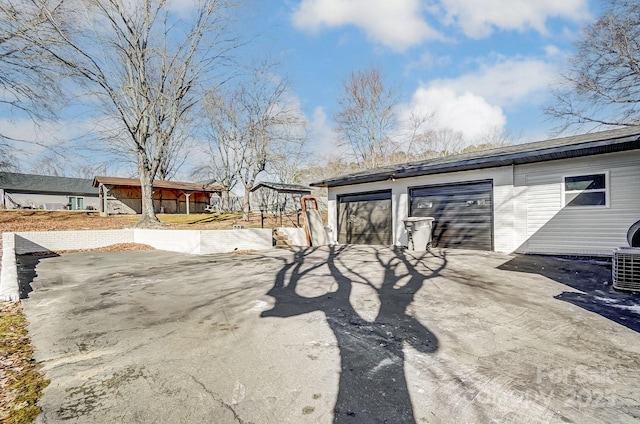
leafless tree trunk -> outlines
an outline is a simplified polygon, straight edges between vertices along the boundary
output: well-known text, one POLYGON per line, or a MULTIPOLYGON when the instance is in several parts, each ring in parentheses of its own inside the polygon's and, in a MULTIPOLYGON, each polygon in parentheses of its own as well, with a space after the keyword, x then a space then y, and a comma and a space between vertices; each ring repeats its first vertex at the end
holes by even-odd
POLYGON ((555 101, 546 109, 546 113, 561 122, 557 132, 561 132, 573 126, 640 126, 640 4, 635 0, 607 0, 607 12, 594 23, 585 28, 581 37, 576 44, 576 52, 570 60, 568 69, 562 74, 562 85, 555 90, 555 101))
POLYGON ((350 149, 354 159, 362 164, 366 168, 372 168, 383 164, 386 157, 396 149, 391 136, 396 127, 397 121, 395 109, 398 103, 397 88, 386 86, 380 69, 373 66, 364 70, 352 73, 348 80, 343 83, 343 92, 338 101, 341 109, 334 117, 337 124, 337 131, 342 140, 342 144, 350 149))
POLYGON ((215 159, 220 165, 224 175, 229 179, 234 175, 244 188, 243 209, 243 219, 248 220, 250 211, 250 191, 253 187, 259 174, 263 172, 284 146, 289 146, 293 143, 300 143, 304 136, 303 126, 304 122, 301 115, 291 102, 287 81, 272 74, 270 65, 260 64, 246 77, 241 77, 225 94, 218 93, 208 102, 212 144, 216 146, 217 154, 215 159))
MULTIPOLYGON (((188 16, 170 11, 165 0, 143 0, 132 2, 117 0, 68 0, 61 5, 65 18, 75 24, 73 31, 63 27, 59 18, 50 8, 47 16, 48 32, 34 35, 30 40, 71 75, 81 82, 86 91, 101 101, 102 111, 112 115, 117 126, 114 133, 126 135, 114 139, 117 146, 135 157, 142 190, 142 217, 138 225, 144 226, 157 224, 153 201, 153 182, 172 151, 176 129, 187 117, 199 99, 197 87, 228 50, 234 46, 232 40, 224 40, 226 13, 231 6, 229 1, 219 0, 197 1, 188 16)), ((36 5, 43 0, 32 0, 36 5)))

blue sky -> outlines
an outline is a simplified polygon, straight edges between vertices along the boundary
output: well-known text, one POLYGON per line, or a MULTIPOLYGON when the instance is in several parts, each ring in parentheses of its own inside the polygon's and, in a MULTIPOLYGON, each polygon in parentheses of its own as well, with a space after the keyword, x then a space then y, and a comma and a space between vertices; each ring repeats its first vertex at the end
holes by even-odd
POLYGON ((601 13, 601 2, 585 0, 311 0, 293 1, 261 1, 262 25, 265 34, 262 41, 279 57, 284 72, 290 77, 302 109, 315 132, 313 141, 318 152, 331 152, 332 115, 336 112, 341 83, 353 71, 373 65, 380 67, 389 83, 400 86, 403 106, 410 110, 436 112, 436 121, 433 125, 461 131, 469 142, 494 129, 506 130, 523 141, 546 139, 557 124, 548 120, 540 109, 549 99, 549 90, 573 49, 573 44, 581 29, 601 13))
MULTIPOLYGON (((381 69, 389 83, 400 87, 400 106, 403 111, 435 113, 432 128, 449 128, 463 133, 469 144, 490 131, 507 130, 522 142, 546 139, 557 124, 546 119, 540 108, 549 100, 550 88, 573 49, 573 43, 584 25, 593 21, 602 11, 602 2, 593 0, 250 0, 238 24, 240 33, 252 34, 257 31, 260 35, 243 53, 267 52, 278 60, 281 72, 291 81, 296 102, 307 120, 311 133, 310 150, 323 154, 334 151, 333 116, 336 112, 341 83, 353 72, 374 65, 381 69)), ((70 109, 65 120, 55 123, 45 123, 37 129, 26 119, 1 120, 6 134, 17 137, 45 140, 53 138, 61 140, 78 136, 91 127, 83 115, 70 109)), ((38 152, 33 151, 30 160, 23 161, 22 171, 32 171, 38 152)), ((174 7, 188 6, 193 0, 173 0, 174 7)))

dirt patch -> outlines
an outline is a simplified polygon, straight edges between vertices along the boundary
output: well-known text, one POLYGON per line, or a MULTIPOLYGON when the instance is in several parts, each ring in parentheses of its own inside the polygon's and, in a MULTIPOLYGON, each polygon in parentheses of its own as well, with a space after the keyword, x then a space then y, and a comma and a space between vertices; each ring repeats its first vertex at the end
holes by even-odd
POLYGON ((121 243, 97 248, 89 249, 61 250, 42 252, 36 252, 28 254, 30 256, 47 256, 64 254, 68 253, 89 252, 110 252, 133 251, 155 250, 155 248, 149 245, 136 243, 121 243))

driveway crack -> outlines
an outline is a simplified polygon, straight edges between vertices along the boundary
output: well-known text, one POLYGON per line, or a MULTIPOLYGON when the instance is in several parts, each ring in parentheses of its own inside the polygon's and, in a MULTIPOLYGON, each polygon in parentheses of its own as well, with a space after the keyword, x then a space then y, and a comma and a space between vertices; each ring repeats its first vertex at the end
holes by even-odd
POLYGON ((215 401, 228 410, 232 413, 236 422, 240 424, 253 424, 248 421, 244 421, 237 413, 233 407, 233 406, 225 402, 214 393, 208 389, 206 385, 197 379, 194 375, 189 374, 193 381, 197 384, 215 401))

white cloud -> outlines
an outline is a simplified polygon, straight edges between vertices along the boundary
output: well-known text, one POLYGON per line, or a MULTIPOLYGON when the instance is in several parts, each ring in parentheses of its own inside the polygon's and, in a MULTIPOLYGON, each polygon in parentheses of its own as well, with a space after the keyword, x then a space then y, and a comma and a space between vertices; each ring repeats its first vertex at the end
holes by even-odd
POLYGON ((433 118, 426 124, 429 129, 450 129, 457 132, 461 132, 468 143, 473 142, 479 138, 497 129, 503 129, 506 123, 506 118, 501 108, 490 104, 482 97, 470 92, 458 93, 451 88, 429 85, 418 88, 414 94, 411 103, 403 106, 402 115, 406 117, 412 112, 422 116, 434 114, 433 118))
MULTIPOLYGON (((325 28, 335 28, 350 25, 363 29, 370 40, 400 51, 430 40, 444 40, 448 38, 428 23, 429 18, 439 21, 444 25, 457 27, 465 36, 476 39, 487 37, 495 30, 515 31, 534 30, 543 34, 547 33, 547 21, 551 18, 561 18, 576 22, 580 22, 590 18, 588 0, 446 0, 433 1, 417 0, 302 0, 292 14, 292 21, 295 27, 302 30, 315 33, 325 28)), ((191 0, 176 0, 187 2, 191 0)))
POLYGON ((472 38, 481 38, 489 36, 494 29, 509 30, 519 30, 532 29, 542 33, 546 33, 546 23, 549 18, 559 17, 575 21, 579 21, 589 18, 588 7, 588 0, 485 0, 481 1, 475 0, 441 0, 447 22, 457 24, 465 35, 472 38))
POLYGON ((457 93, 471 92, 485 99, 490 103, 504 107, 514 106, 523 102, 536 103, 536 97, 548 92, 549 85, 555 78, 556 70, 553 65, 541 59, 509 59, 490 65, 482 65, 478 71, 453 79, 443 79, 431 81, 430 86, 448 88, 457 93))
POLYGON ((506 117, 503 108, 516 108, 523 105, 531 105, 543 100, 548 92, 549 85, 555 78, 554 65, 542 59, 532 58, 512 58, 499 60, 492 65, 482 64, 477 71, 466 74, 456 78, 436 79, 423 84, 416 90, 410 103, 402 106, 403 116, 408 117, 412 111, 419 115, 434 114, 434 119, 427 124, 434 129, 450 129, 461 132, 467 142, 473 142, 489 133, 502 130, 506 127, 506 117))
POLYGON ((417 59, 409 63, 405 68, 404 72, 405 76, 415 71, 426 70, 430 70, 436 67, 443 67, 451 64, 452 60, 451 56, 435 56, 429 52, 426 52, 421 55, 417 57, 417 59))
POLYGON ((293 14, 292 19, 293 23, 296 28, 310 32, 316 32, 325 27, 330 28, 351 25, 362 28, 372 41, 383 44, 395 50, 401 51, 411 46, 433 39, 442 39, 443 37, 425 21, 423 13, 424 9, 421 0, 303 0, 293 14))
POLYGON ((320 155, 330 155, 336 151, 337 140, 337 136, 331 124, 328 120, 326 113, 323 107, 319 106, 313 110, 312 118, 308 120, 308 127, 313 150, 320 155))
POLYGON ((562 54, 562 52, 557 46, 553 45, 548 45, 546 46, 545 47, 545 54, 549 57, 560 57, 562 54))

